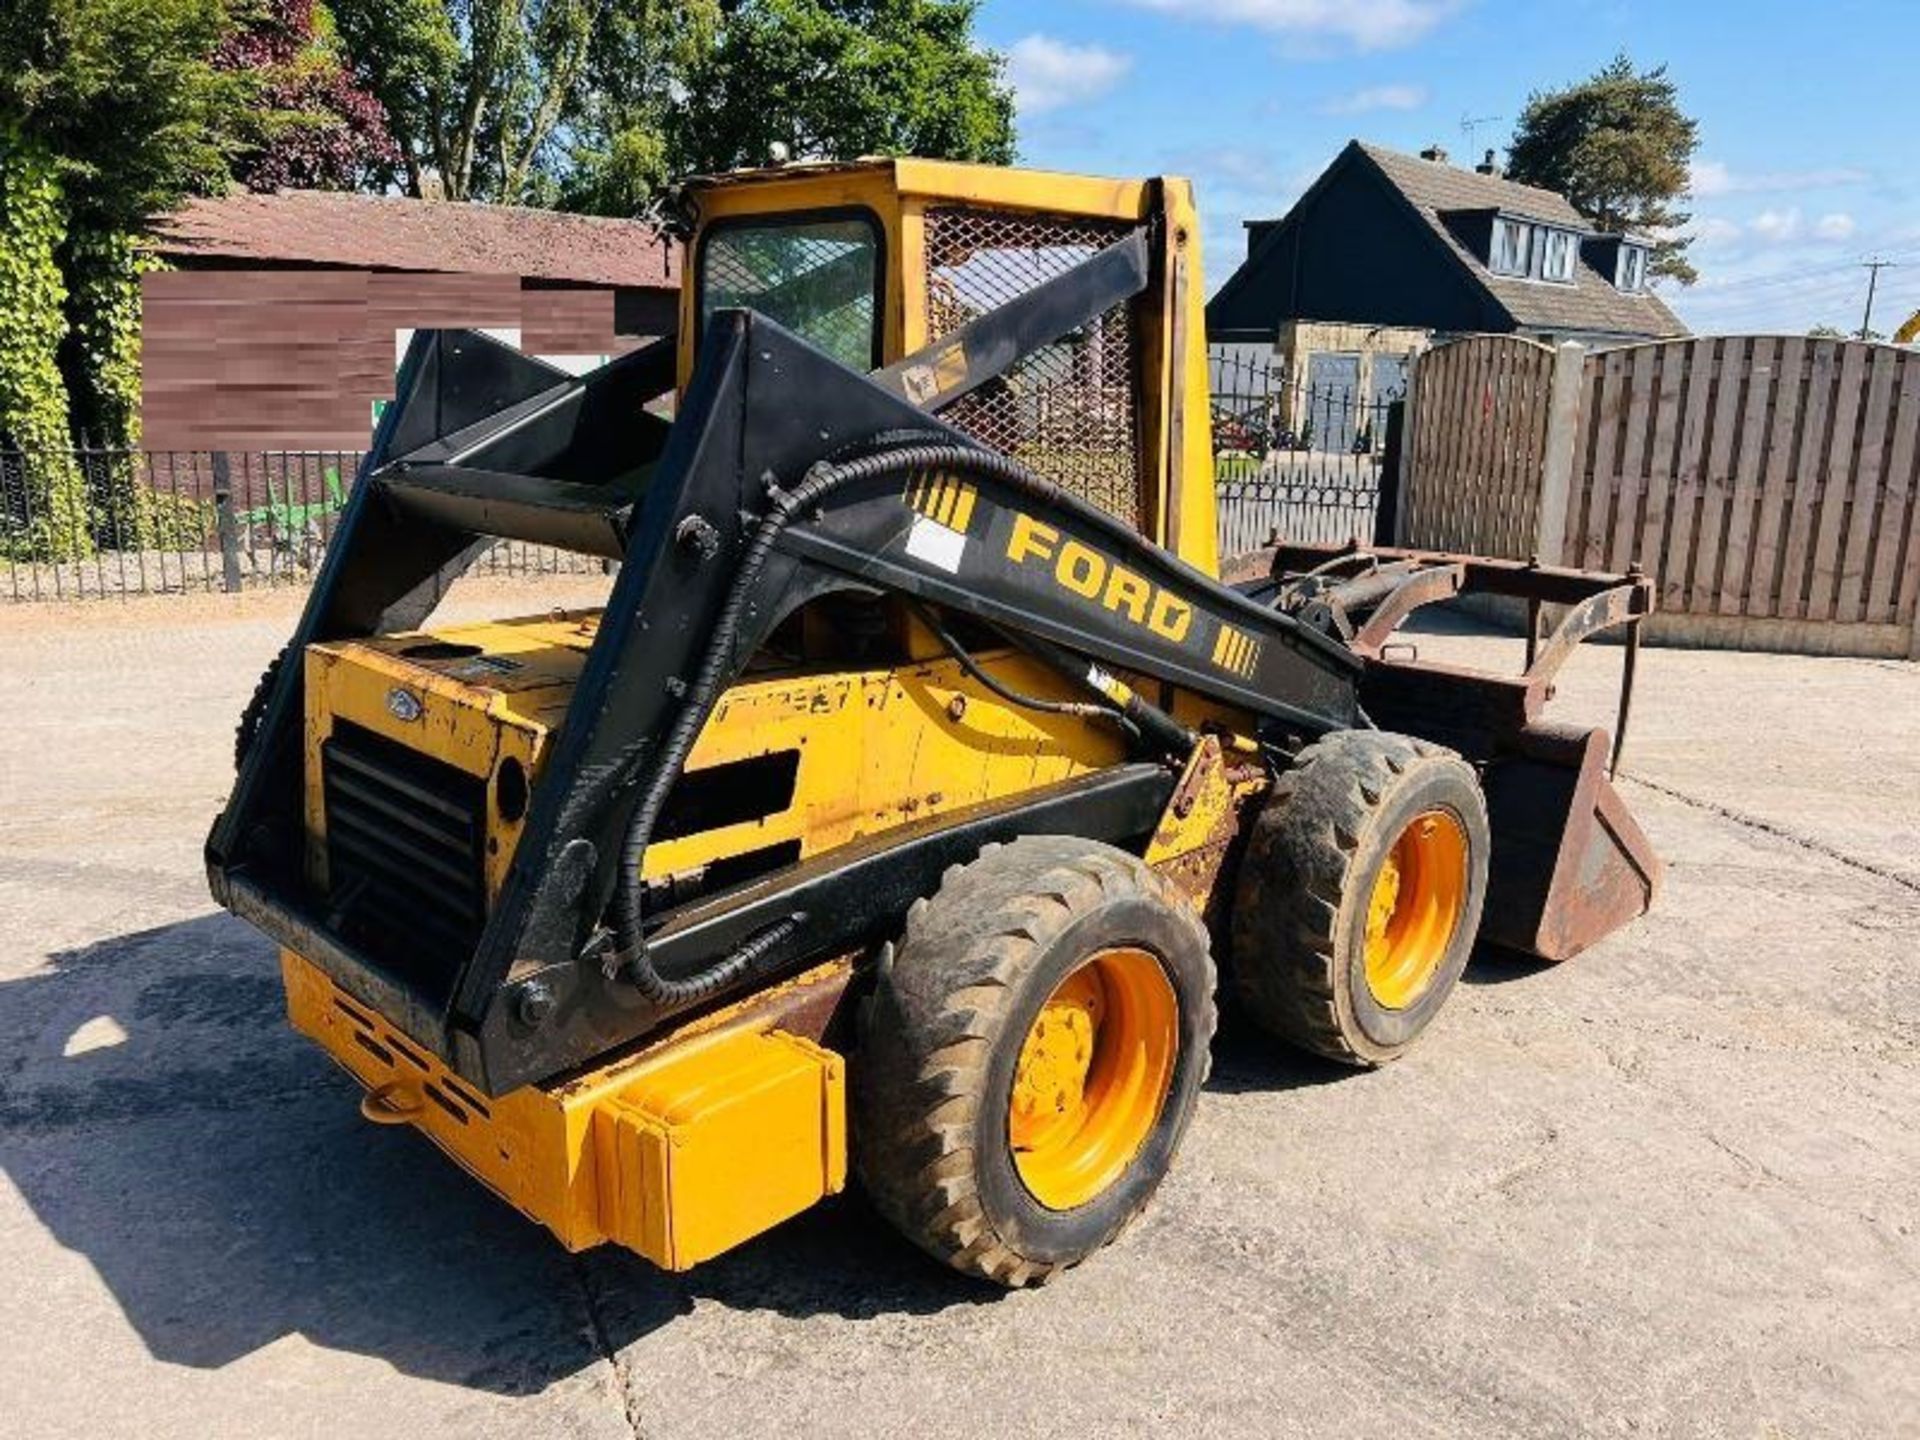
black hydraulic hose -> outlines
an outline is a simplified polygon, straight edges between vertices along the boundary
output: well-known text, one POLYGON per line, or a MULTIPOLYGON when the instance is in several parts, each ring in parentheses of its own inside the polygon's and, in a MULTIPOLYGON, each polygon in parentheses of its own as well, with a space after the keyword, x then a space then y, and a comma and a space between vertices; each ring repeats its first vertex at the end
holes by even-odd
POLYGON ((1008 456, 961 443, 904 444, 835 463, 818 462, 790 492, 769 481, 770 507, 753 532, 711 634, 706 652, 650 773, 622 840, 613 906, 614 947, 605 962, 608 974, 623 973, 648 1001, 662 1008, 680 1008, 712 998, 751 970, 774 941, 759 936, 697 973, 676 979, 662 976, 653 966, 645 938, 645 888, 641 873, 645 852, 660 814, 716 698, 730 677, 734 647, 752 591, 780 534, 799 516, 847 485, 920 469, 941 468, 991 477, 1048 503, 1064 492, 1008 456))
POLYGON ((1108 701, 1138 733, 1167 755, 1186 758, 1200 742, 1200 736, 1179 723, 1175 718, 1143 698, 1127 684, 1102 667, 1073 652, 1034 635, 1014 635, 1015 642, 1058 673, 1108 701))
POLYGON ((990 692, 1012 705, 1042 713, 1102 719, 1117 724, 1137 740, 1140 732, 1119 710, 1108 704, 1050 700, 1020 692, 988 672, 927 607, 916 604, 912 608, 964 670, 990 692))

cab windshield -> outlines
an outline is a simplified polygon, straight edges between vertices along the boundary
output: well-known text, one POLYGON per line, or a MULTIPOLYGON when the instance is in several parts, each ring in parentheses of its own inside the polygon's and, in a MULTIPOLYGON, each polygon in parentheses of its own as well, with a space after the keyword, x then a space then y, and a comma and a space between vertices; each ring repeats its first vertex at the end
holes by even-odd
POLYGON ((881 362, 878 327, 880 266, 877 226, 870 218, 844 217, 721 222, 708 231, 702 246, 699 286, 702 331, 715 310, 747 307, 771 318, 850 367, 865 372, 881 362))

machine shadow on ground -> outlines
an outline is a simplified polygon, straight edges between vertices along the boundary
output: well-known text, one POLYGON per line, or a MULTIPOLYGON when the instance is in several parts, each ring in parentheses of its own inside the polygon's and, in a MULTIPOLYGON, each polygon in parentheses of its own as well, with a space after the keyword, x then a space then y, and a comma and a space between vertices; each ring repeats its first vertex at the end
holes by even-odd
MULTIPOLYGON (((357 1087, 286 1025, 273 947, 229 916, 210 915, 52 955, 46 968, 0 987, 0 1168, 61 1245, 86 1259, 154 1358, 191 1368, 220 1368, 286 1336, 385 1360, 404 1373, 505 1394, 536 1393, 681 1316, 702 1299, 736 1309, 860 1319, 995 1302, 1003 1292, 946 1271, 893 1234, 854 1190, 685 1275, 669 1275, 614 1247, 572 1257, 413 1132, 370 1128, 357 1116, 357 1087)), ((1359 1072, 1271 1041, 1225 1006, 1208 1089, 1223 1093, 1272 1092, 1352 1080, 1359 1072)), ((1473 984, 1524 978, 1543 967, 1482 954, 1466 973, 1473 984)))
MULTIPOLYGON (((1270 1093, 1335 1084, 1365 1076, 1369 1071, 1308 1052, 1263 1032, 1234 1006, 1230 979, 1223 974, 1220 996, 1220 1019, 1212 1050, 1212 1067, 1205 1089, 1228 1094, 1270 1093)), ((1475 947, 1459 983, 1476 986, 1500 986, 1533 978, 1556 968, 1553 963, 1483 943, 1475 947)))
POLYGON ((1210 1092, 1230 1094, 1271 1093, 1338 1083, 1362 1073, 1355 1068, 1312 1054, 1264 1033, 1237 1010, 1224 985, 1219 996, 1220 1018, 1212 1048, 1212 1062, 1205 1089, 1210 1092))
POLYGON ((573 1257, 412 1132, 374 1129, 357 1116, 357 1087, 285 1024, 273 947, 238 922, 215 914, 51 955, 46 968, 0 987, 0 1168, 58 1243, 87 1260, 154 1358, 190 1368, 218 1369, 286 1336, 386 1360, 403 1373, 505 1394, 534 1393, 595 1363, 706 1299, 739 1310, 863 1318, 992 1302, 1001 1292, 946 1271, 899 1239, 854 1194, 838 1198, 684 1277, 666 1274, 612 1247, 573 1257))

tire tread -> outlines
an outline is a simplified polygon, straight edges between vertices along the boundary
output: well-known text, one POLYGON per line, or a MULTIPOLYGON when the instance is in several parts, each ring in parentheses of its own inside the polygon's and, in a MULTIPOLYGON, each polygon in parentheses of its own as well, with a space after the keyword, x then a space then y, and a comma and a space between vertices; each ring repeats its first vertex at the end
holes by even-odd
POLYGON ((1362 836, 1397 785, 1418 766, 1433 763, 1465 766, 1453 750, 1413 738, 1379 731, 1340 731, 1305 747, 1278 780, 1249 837, 1232 918, 1233 982, 1235 994, 1257 1024, 1299 1046, 1332 1059, 1363 1066, 1379 1063, 1356 1045, 1341 1023, 1336 997, 1340 976, 1336 955, 1340 917, 1362 836))
MULTIPOLYGON (((1044 1282, 1068 1264, 1029 1259, 996 1230, 977 1190, 972 1151, 974 1127, 996 1041, 1002 1042, 1017 980, 1033 963, 1033 956, 1093 904, 1138 891, 1166 904, 1192 926, 1202 954, 1206 935, 1171 884, 1129 854, 1074 837, 1017 838, 949 876, 933 899, 910 909, 898 951, 916 955, 916 964, 895 967, 889 982, 905 1023, 872 1027, 856 1075, 856 1169, 877 1210, 919 1246, 954 1268, 1011 1288, 1044 1282)), ((1209 985, 1202 1024, 1209 1041, 1217 1018, 1209 985)))

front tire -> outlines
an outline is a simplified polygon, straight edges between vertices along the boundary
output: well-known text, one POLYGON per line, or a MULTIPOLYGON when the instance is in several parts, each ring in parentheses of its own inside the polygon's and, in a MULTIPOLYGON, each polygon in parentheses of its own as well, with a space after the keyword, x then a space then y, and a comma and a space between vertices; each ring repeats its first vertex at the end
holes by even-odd
POLYGON ((880 1213, 921 1247, 953 1267, 1011 1287, 1043 1281, 1108 1244, 1153 1195, 1187 1127, 1205 1074, 1214 1022, 1214 971, 1205 931, 1173 887, 1131 855, 1105 845, 1071 837, 1024 837, 951 871, 937 894, 914 905, 899 945, 863 1012, 853 1075, 854 1161, 880 1213))
POLYGON ((1402 1054, 1430 1023, 1452 991, 1473 947, 1487 885, 1490 839, 1484 798, 1473 770, 1456 753, 1426 742, 1381 732, 1347 730, 1306 748, 1275 786, 1254 826, 1240 866, 1232 925, 1233 976, 1238 997, 1251 1017, 1269 1032, 1315 1053, 1362 1067, 1381 1066, 1402 1054))

